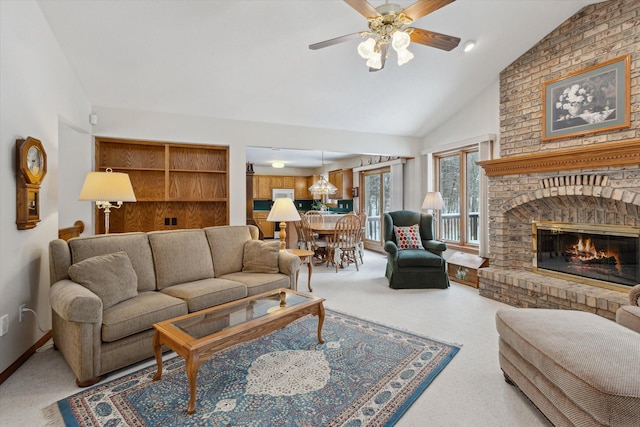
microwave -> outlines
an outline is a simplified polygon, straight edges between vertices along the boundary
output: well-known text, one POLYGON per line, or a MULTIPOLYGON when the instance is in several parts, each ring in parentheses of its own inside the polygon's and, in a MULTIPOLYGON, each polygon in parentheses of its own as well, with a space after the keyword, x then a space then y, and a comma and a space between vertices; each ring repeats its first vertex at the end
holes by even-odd
POLYGON ((289 198, 292 200, 296 199, 295 198, 294 193, 294 189, 272 189, 272 200, 275 200, 274 201, 278 198, 283 198, 281 197, 289 198))

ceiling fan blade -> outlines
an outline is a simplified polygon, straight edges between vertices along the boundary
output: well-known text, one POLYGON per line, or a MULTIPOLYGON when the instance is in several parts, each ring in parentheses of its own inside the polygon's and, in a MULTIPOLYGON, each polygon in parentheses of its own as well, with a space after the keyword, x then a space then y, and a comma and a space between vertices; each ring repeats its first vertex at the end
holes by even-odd
POLYGON ((344 0, 345 4, 346 3, 367 19, 377 17, 382 15, 366 0, 344 0))
POLYGON ((418 0, 417 2, 411 5, 404 10, 405 14, 414 21, 415 21, 453 2, 454 0, 418 0))
POLYGON ((356 33, 350 34, 320 42, 309 45, 309 49, 314 50, 323 48, 337 44, 349 41, 354 39, 361 38, 361 31, 356 33))
POLYGON ((461 39, 456 37, 451 36, 413 27, 410 36, 412 42, 448 51, 450 51, 459 45, 461 39))
POLYGON ((388 52, 389 44, 384 43, 386 44, 381 44, 380 48, 381 60, 381 67, 378 69, 373 68, 369 67, 369 72, 376 72, 381 70, 384 68, 388 52))

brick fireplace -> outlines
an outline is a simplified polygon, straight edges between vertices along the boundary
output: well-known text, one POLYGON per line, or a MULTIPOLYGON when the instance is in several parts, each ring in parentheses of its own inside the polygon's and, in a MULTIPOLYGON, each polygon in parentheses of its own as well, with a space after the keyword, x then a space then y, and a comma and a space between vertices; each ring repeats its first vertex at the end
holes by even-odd
POLYGON ((564 308, 588 311, 613 319, 620 305, 627 303, 627 291, 623 288, 593 286, 584 280, 552 277, 535 273, 532 261, 535 254, 532 226, 533 222, 572 224, 576 227, 592 225, 605 231, 607 226, 623 229, 631 234, 640 235, 640 139, 599 144, 570 149, 550 151, 480 162, 489 178, 489 207, 491 267, 479 271, 479 291, 481 295, 519 307, 564 308))
POLYGON ((628 303, 627 292, 590 285, 577 280, 540 275, 533 271, 533 221, 640 228, 640 42, 640 0, 613 0, 587 6, 566 21, 500 73, 500 158, 480 162, 487 176, 490 267, 479 270, 479 294, 516 306, 574 309, 592 312, 611 319, 620 305, 628 303), (544 83, 624 55, 630 55, 631 61, 629 109, 631 116, 630 127, 605 132, 548 141, 542 141, 543 89, 544 83))

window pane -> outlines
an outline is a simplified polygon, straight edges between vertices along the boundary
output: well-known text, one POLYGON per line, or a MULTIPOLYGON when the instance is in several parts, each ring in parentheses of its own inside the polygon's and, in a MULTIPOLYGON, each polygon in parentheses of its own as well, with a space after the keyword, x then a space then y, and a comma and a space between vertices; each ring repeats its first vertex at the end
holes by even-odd
POLYGON ((479 224, 478 225, 479 207, 480 175, 479 167, 476 163, 478 160, 478 152, 472 152, 467 154, 467 175, 466 179, 467 183, 467 187, 466 191, 468 212, 467 231, 469 243, 479 244, 478 236, 479 224))
POLYGON ((457 156, 446 157, 440 158, 439 163, 440 178, 439 176, 440 189, 444 202, 445 207, 441 212, 441 239, 448 240, 460 241, 460 187, 459 183, 460 179, 460 158, 457 156))
POLYGON ((383 205, 383 212, 389 212, 391 208, 391 173, 386 171, 383 175, 384 196, 383 205))
POLYGON ((380 240, 381 233, 380 230, 380 188, 380 174, 375 174, 373 175, 366 175, 364 178, 365 196, 364 203, 364 209, 368 217, 368 226, 366 230, 365 238, 372 240, 380 240))

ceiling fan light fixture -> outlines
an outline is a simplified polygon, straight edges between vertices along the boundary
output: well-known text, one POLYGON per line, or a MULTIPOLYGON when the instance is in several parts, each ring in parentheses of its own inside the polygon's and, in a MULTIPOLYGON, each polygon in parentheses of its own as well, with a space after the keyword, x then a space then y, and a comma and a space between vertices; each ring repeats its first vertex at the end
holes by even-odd
POLYGON ((357 49, 358 53, 362 58, 367 59, 371 58, 375 53, 374 49, 375 49, 376 42, 374 38, 369 38, 359 44, 357 49))
POLYGON ((398 59, 398 65, 400 66, 408 62, 414 58, 414 56, 409 50, 405 48, 397 51, 398 59))
POLYGON ((398 52, 404 49, 407 49, 410 43, 411 39, 409 34, 403 31, 395 31, 392 36, 392 41, 391 43, 393 48, 398 52))
POLYGON ((382 67, 382 62, 381 53, 379 52, 375 52, 372 57, 367 60, 366 65, 371 68, 376 69, 381 69, 382 67))

